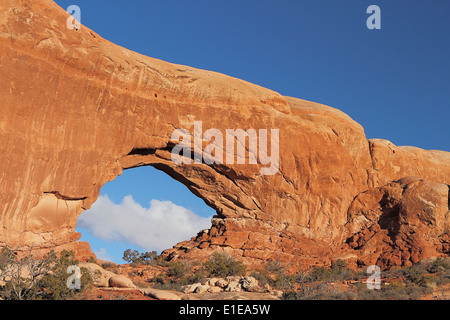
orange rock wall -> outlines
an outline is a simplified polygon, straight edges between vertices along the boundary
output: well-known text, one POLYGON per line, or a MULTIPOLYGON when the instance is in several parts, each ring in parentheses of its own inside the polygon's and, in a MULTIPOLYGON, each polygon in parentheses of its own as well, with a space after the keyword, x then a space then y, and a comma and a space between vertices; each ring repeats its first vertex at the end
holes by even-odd
MULTIPOLYGON (((141 55, 111 43, 84 26, 77 31, 66 28, 67 13, 50 0, 5 0, 0 3, 0 89, 1 105, 0 128, 0 243, 19 248, 34 246, 45 248, 75 247, 80 236, 75 230, 77 216, 95 202, 103 185, 117 176, 125 169, 151 164, 184 184, 218 212, 210 230, 164 253, 170 258, 186 255, 203 257, 215 250, 227 250, 255 262, 274 257, 286 261, 303 261, 307 264, 326 263, 335 258, 358 259, 366 253, 359 247, 350 246, 348 239, 363 231, 349 210, 359 195, 376 190, 402 177, 415 176, 443 185, 450 184, 450 154, 442 151, 427 151, 410 147, 397 147, 385 140, 367 140, 361 126, 339 110, 311 102, 284 96, 253 84, 221 74, 169 63, 141 55), (203 129, 216 128, 225 133, 225 129, 280 129, 280 169, 276 175, 261 175, 261 165, 209 165, 205 164, 175 165, 171 159, 171 132, 181 128, 193 132, 194 121, 203 121, 203 129)), ((448 230, 448 214, 441 214, 439 219, 446 219, 442 230, 448 230)), ((380 254, 371 260, 382 259, 380 254)))

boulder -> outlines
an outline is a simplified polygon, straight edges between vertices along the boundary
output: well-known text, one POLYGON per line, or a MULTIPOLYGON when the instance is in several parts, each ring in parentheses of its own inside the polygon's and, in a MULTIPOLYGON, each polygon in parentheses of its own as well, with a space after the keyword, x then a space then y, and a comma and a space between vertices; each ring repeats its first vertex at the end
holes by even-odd
POLYGON ((194 292, 197 293, 203 293, 207 292, 210 287, 209 285, 201 285, 197 286, 194 292))
POLYGON ((109 280, 109 285, 110 287, 123 288, 136 288, 136 286, 130 279, 123 275, 113 275, 109 280))
POLYGON ((217 293, 222 291, 222 288, 215 286, 211 286, 213 287, 209 287, 207 290, 207 292, 212 293, 217 293))
POLYGON ((226 287, 224 289, 225 292, 238 292, 242 291, 242 287, 240 282, 238 281, 230 281, 226 287))
POLYGON ((187 294, 192 293, 194 293, 199 286, 201 286, 201 283, 196 283, 194 284, 185 286, 183 290, 183 292, 187 294))
POLYGON ((242 287, 243 290, 251 292, 251 291, 255 291, 259 290, 258 281, 253 277, 247 276, 240 278, 240 283, 242 287))
POLYGON ((225 279, 221 278, 217 281, 216 281, 215 285, 221 288, 225 288, 228 285, 229 281, 225 279))
POLYGON ((211 278, 207 280, 206 284, 210 286, 216 286, 218 281, 220 281, 220 278, 211 278))
POLYGON ((111 284, 110 283, 109 281, 111 277, 116 276, 116 274, 110 271, 103 269, 102 267, 95 263, 84 262, 80 262, 79 265, 80 268, 85 268, 89 273, 93 281, 94 286, 101 287, 107 287, 111 284))

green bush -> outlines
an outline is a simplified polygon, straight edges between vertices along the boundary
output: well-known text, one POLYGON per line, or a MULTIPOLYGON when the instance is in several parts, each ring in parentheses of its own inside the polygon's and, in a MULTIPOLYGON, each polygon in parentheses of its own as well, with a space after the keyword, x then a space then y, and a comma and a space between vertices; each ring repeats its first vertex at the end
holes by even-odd
POLYGON ((168 276, 171 277, 177 278, 181 278, 187 273, 187 269, 186 264, 181 261, 176 261, 171 263, 168 272, 168 276))
POLYGON ((327 268, 323 266, 319 267, 313 267, 308 276, 310 281, 340 281, 352 279, 355 277, 355 274, 349 269, 344 261, 339 259, 332 262, 330 268, 327 268))
POLYGON ((158 255, 156 251, 140 253, 138 250, 134 250, 128 249, 124 251, 122 259, 126 262, 127 262, 133 265, 139 265, 137 264, 148 265, 153 265, 157 263, 159 259, 158 255))
POLYGON ((73 251, 63 250, 52 268, 52 272, 44 276, 38 288, 44 292, 42 298, 48 300, 69 300, 81 298, 83 292, 92 287, 93 281, 87 269, 81 267, 81 284, 80 289, 69 289, 67 285, 67 281, 71 274, 67 272, 69 266, 74 265, 78 265, 79 261, 75 259, 73 251))
POLYGON ((139 251, 135 250, 128 249, 124 251, 122 259, 126 262, 129 263, 135 263, 139 257, 139 251))
POLYGON ((86 261, 90 263, 98 264, 97 260, 92 256, 86 261))
POLYGON ((319 266, 321 267, 313 267, 310 273, 308 278, 312 281, 325 281, 330 279, 331 277, 331 270, 323 266, 319 266))
POLYGON ((423 267, 421 266, 411 266, 411 267, 401 270, 401 273, 405 279, 408 284, 418 286, 424 286, 426 285, 425 278, 425 271, 423 267))
POLYGON ((206 280, 206 276, 204 274, 201 269, 199 269, 191 275, 183 278, 180 282, 181 285, 187 285, 197 283, 201 283, 205 281, 206 280))
POLYGON ((2 288, 0 293, 3 299, 14 300, 56 300, 79 299, 84 291, 92 286, 92 280, 87 270, 81 269, 81 285, 80 289, 69 289, 67 284, 68 280, 71 275, 67 273, 69 266, 78 264, 78 262, 74 257, 74 252, 63 250, 58 258, 56 254, 52 251, 40 259, 35 259, 29 252, 29 256, 19 259, 15 255, 11 255, 11 250, 3 248, 0 254, 0 268, 3 275, 7 275, 8 279, 2 288))
POLYGON ((432 288, 418 286, 412 283, 404 283, 397 281, 391 283, 388 285, 382 285, 380 290, 369 290, 366 285, 361 283, 357 285, 357 299, 360 300, 417 300, 423 295, 431 292, 432 288))
POLYGON ((203 263, 203 267, 209 276, 213 276, 222 277, 240 275, 245 275, 246 271, 246 268, 242 261, 237 260, 230 256, 224 253, 219 253, 215 252, 209 260, 203 263))
POLYGON ((270 281, 270 277, 265 273, 261 271, 252 271, 250 274, 251 277, 255 278, 258 282, 259 286, 264 287, 267 283, 268 285, 270 281))
POLYGON ((450 264, 448 260, 443 258, 438 258, 434 260, 428 268, 427 267, 428 272, 433 273, 444 272, 448 270, 450 270, 450 264))
POLYGON ((293 290, 293 287, 297 279, 297 275, 293 274, 289 275, 285 273, 284 269, 278 261, 268 260, 264 265, 262 269, 254 271, 249 275, 254 277, 258 282, 261 287, 267 284, 272 287, 284 291, 289 290, 295 293, 293 290))
POLYGON ((103 262, 101 265, 102 268, 105 269, 110 269, 115 268, 118 266, 113 263, 109 262, 103 262))
POLYGON ((168 278, 165 274, 161 273, 156 276, 149 281, 153 283, 152 286, 154 288, 164 290, 176 290, 181 291, 182 286, 179 281, 176 281, 168 278))

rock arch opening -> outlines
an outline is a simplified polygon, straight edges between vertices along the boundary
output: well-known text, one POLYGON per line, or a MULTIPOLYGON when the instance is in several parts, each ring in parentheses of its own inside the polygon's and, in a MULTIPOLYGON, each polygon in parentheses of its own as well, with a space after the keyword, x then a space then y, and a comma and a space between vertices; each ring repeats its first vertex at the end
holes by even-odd
POLYGON ((123 253, 126 249, 138 250, 140 252, 157 251, 158 253, 194 236, 200 231, 211 227, 211 218, 215 215, 215 211, 185 185, 167 174, 157 165, 147 165, 124 170, 122 175, 107 183, 102 187, 99 197, 93 205, 79 216, 76 231, 81 233, 81 241, 88 241, 97 258, 118 263, 125 263, 122 259, 123 253))

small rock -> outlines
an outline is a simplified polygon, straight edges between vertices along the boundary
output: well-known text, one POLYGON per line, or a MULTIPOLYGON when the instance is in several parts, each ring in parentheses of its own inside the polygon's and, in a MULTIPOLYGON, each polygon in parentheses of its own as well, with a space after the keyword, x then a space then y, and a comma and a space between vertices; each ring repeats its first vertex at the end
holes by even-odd
POLYGON ((232 281, 225 287, 224 291, 229 292, 238 292, 242 291, 242 287, 240 283, 241 282, 236 281, 232 281))
POLYGON ((269 294, 271 294, 279 298, 281 298, 283 294, 283 291, 279 290, 273 290, 269 292, 271 293, 269 294))
POLYGON ((195 293, 203 293, 207 292, 210 287, 209 285, 202 285, 198 286, 195 290, 195 293))
POLYGON ((218 293, 222 291, 222 288, 221 288, 217 286, 211 286, 213 287, 208 288, 207 292, 212 293, 218 293))
POLYGON ((239 282, 241 278, 240 276, 229 276, 224 279, 228 280, 230 282, 239 282))
POLYGON ((194 293, 196 291, 197 287, 198 287, 202 284, 200 283, 194 283, 196 284, 188 285, 184 288, 183 292, 187 294, 192 293, 194 293))
POLYGON ((244 276, 246 277, 242 277, 240 281, 242 288, 247 291, 256 291, 258 288, 258 282, 254 277, 244 276))
POLYGON ((216 286, 216 283, 221 279, 217 278, 210 278, 206 283, 207 285, 212 286, 216 286))
POLYGON ((219 279, 215 284, 215 286, 217 286, 221 288, 225 288, 228 285, 229 281, 225 279, 219 279))

